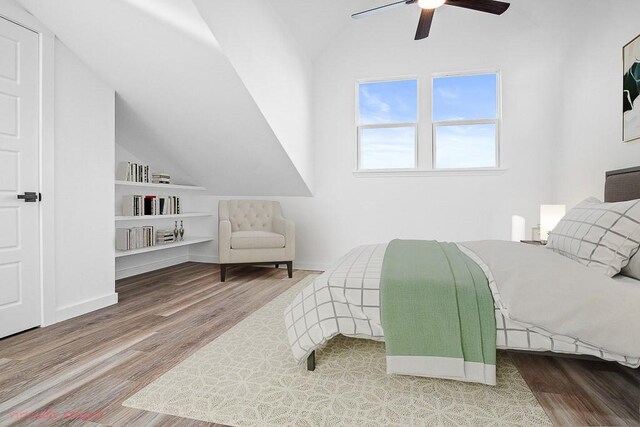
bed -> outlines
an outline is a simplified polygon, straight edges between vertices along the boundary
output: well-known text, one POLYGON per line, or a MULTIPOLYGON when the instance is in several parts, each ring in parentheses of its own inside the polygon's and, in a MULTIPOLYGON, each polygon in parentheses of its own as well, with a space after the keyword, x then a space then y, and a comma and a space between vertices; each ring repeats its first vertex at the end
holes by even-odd
MULTIPOLYGON (((621 312, 620 307, 629 307, 628 301, 640 301, 640 281, 619 275, 611 279, 605 276, 594 276, 590 268, 577 267, 575 262, 545 249, 514 242, 461 242, 457 246, 483 269, 494 299, 495 341, 496 349, 587 355, 635 368, 640 367, 640 352, 638 348, 638 328, 625 326, 640 324, 640 314, 637 305, 628 312, 621 312), (508 263, 519 258, 529 260, 518 279, 522 286, 504 285, 506 279, 513 281, 513 268, 509 276, 508 263), (553 286, 554 274, 573 277, 564 281, 562 286, 553 286), (492 267, 499 274, 500 290, 492 271, 492 267)), ((380 285, 383 262, 388 243, 358 247, 352 250, 297 295, 285 312, 285 321, 293 354, 298 363, 306 363, 309 370, 315 370, 315 351, 337 335, 383 341, 385 337, 380 318, 380 285)), ((618 202, 640 199, 640 167, 606 172, 605 191, 605 203, 618 202)))

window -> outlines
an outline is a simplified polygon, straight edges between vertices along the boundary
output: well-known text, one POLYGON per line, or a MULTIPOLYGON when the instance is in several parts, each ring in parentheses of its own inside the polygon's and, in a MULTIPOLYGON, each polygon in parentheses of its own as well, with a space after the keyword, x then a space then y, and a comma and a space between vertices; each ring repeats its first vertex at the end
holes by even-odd
POLYGON ((358 170, 394 170, 417 169, 418 105, 418 83, 416 79, 406 79, 404 80, 368 82, 358 83, 358 121, 357 125, 358 139, 358 170))
POLYGON ((439 74, 433 77, 431 89, 431 121, 420 121, 418 78, 409 78, 390 80, 362 81, 357 84, 357 112, 356 116, 357 138, 357 170, 366 174, 373 172, 419 173, 428 174, 445 171, 487 170, 491 174, 494 169, 500 171, 500 77, 498 72, 439 74), (427 128, 431 127, 431 138, 427 128))
POLYGON ((433 137, 433 169, 458 169, 499 168, 499 77, 497 73, 487 74, 461 75, 451 75, 433 78, 432 107, 433 137))

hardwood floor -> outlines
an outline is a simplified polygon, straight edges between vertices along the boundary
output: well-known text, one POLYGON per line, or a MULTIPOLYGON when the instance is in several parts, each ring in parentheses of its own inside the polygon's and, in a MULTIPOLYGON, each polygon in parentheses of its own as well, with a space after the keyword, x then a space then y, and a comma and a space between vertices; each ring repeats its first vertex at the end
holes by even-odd
MULTIPOLYGON (((299 270, 288 280, 286 270, 247 267, 230 269, 226 282, 220 283, 218 266, 209 264, 186 263, 177 266, 119 281, 116 286, 120 301, 117 305, 42 329, 36 329, 0 340, 0 425, 123 425, 196 426, 210 424, 123 407, 123 401, 300 280, 313 273, 299 270), (20 413, 38 414, 39 420, 33 417, 20 419, 20 413)), ((640 372, 610 363, 513 353, 512 357, 531 388, 556 425, 640 425, 640 372)))
POLYGON ((596 360, 582 360, 566 357, 536 355, 529 353, 510 353, 512 359, 529 386, 555 425, 564 426, 640 426, 640 369, 627 368, 615 363, 596 360))

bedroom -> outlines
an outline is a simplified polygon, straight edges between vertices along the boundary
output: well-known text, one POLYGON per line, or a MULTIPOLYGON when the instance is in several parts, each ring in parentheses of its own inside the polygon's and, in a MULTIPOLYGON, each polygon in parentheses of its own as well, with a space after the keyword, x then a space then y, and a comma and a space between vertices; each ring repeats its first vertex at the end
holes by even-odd
MULTIPOLYGON (((420 8, 410 4, 354 21, 352 14, 388 3, 377 0, 326 1, 321 4, 289 0, 233 2, 145 0, 1 0, 0 15, 39 34, 39 109, 39 176, 11 192, 10 173, 0 173, 3 202, 14 203, 16 192, 42 192, 41 202, 8 206, 39 209, 39 233, 20 237, 38 240, 31 272, 35 299, 35 329, 0 339, 0 410, 2 423, 24 423, 46 411, 93 415, 89 422, 106 425, 212 422, 231 425, 269 424, 224 417, 204 385, 201 391, 212 410, 192 411, 188 397, 152 411, 123 405, 130 398, 149 404, 140 394, 210 348, 241 334, 241 322, 291 288, 304 285, 356 247, 406 238, 453 242, 512 239, 512 216, 524 217, 526 240, 540 220, 540 205, 565 205, 567 211, 588 197, 604 198, 605 172, 640 166, 640 141, 623 142, 623 112, 620 105, 623 48, 640 34, 637 1, 514 1, 500 17, 448 5, 437 9, 428 39, 414 41, 420 8), (433 171, 433 79, 439 76, 497 74, 495 167, 483 170, 433 171), (284 217, 295 222, 295 255, 292 280, 286 270, 252 266, 229 267, 224 283, 219 278, 218 201, 231 199, 279 201, 284 217), (358 99, 360 83, 414 80, 415 170, 377 172, 358 170, 358 99), (114 257, 115 229, 152 225, 174 231, 182 220, 186 244, 114 257), (123 196, 156 193, 160 196, 180 196, 186 213, 201 216, 141 220, 123 218, 123 196), (171 183, 203 188, 160 190, 113 184, 121 162, 144 164, 171 177, 171 183)), ((428 418, 456 411, 466 415, 473 407, 463 396, 498 392, 503 406, 483 409, 522 415, 508 393, 521 397, 540 424, 638 425, 639 370, 609 362, 500 351, 509 388, 467 385, 455 381, 408 378, 409 397, 419 396, 432 409, 414 424, 461 424, 428 418)), ((287 343, 281 373, 297 372, 304 381, 325 381, 324 394, 295 395, 304 400, 293 417, 317 407, 353 413, 329 391, 358 381, 348 372, 336 371, 342 356, 364 374, 356 358, 385 356, 373 341, 340 339, 318 356, 313 374, 297 365, 287 343)), ((372 406, 388 408, 386 416, 355 405, 362 423, 387 420, 393 410, 412 411, 389 398, 372 406)), ((266 363, 265 359, 250 360, 230 383, 269 398, 270 392, 251 382, 249 365, 266 363)), ((2 218, 4 242, 10 242, 17 228, 8 214, 2 218)), ((230 416, 260 405, 240 399, 229 405, 230 416)), ((17 316, 2 314, 0 325, 20 331, 17 316)), ((343 418, 310 421, 310 425, 351 424, 343 418)), ((390 386, 404 378, 368 372, 390 386)), ((261 415, 276 416, 283 405, 272 404, 261 415)), ((272 322, 286 330, 282 314, 292 295, 272 322)), ((284 418, 279 424, 302 424, 301 420, 284 418)), ((3 282, 14 280, 7 266, 3 282)))

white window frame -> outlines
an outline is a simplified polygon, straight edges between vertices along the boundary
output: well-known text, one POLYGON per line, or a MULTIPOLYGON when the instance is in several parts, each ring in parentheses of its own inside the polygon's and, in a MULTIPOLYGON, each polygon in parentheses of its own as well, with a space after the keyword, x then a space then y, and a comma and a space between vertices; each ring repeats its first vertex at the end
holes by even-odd
POLYGON ((356 173, 377 173, 410 172, 418 171, 419 162, 418 157, 419 128, 420 112, 420 79, 416 76, 402 76, 398 77, 371 79, 361 79, 356 81, 355 90, 355 112, 357 148, 356 151, 356 173), (405 122, 378 124, 363 125, 360 123, 359 98, 359 89, 361 84, 380 83, 404 81, 412 80, 416 81, 416 122, 405 122), (414 128, 414 167, 409 168, 361 169, 361 138, 363 130, 372 129, 390 129, 392 128, 414 128))
POLYGON ((483 70, 481 71, 469 71, 440 73, 432 74, 431 81, 432 143, 432 162, 431 167, 433 171, 447 171, 451 172, 460 171, 501 171, 502 164, 501 143, 502 101, 501 96, 501 75, 500 70, 483 70), (480 75, 486 75, 489 74, 496 74, 496 119, 469 119, 461 120, 433 121, 434 101, 434 83, 437 78, 460 77, 464 77, 480 75), (437 158, 437 128, 449 126, 481 125, 484 124, 494 124, 496 129, 495 134, 495 166, 487 167, 455 168, 437 168, 436 160, 437 158))

